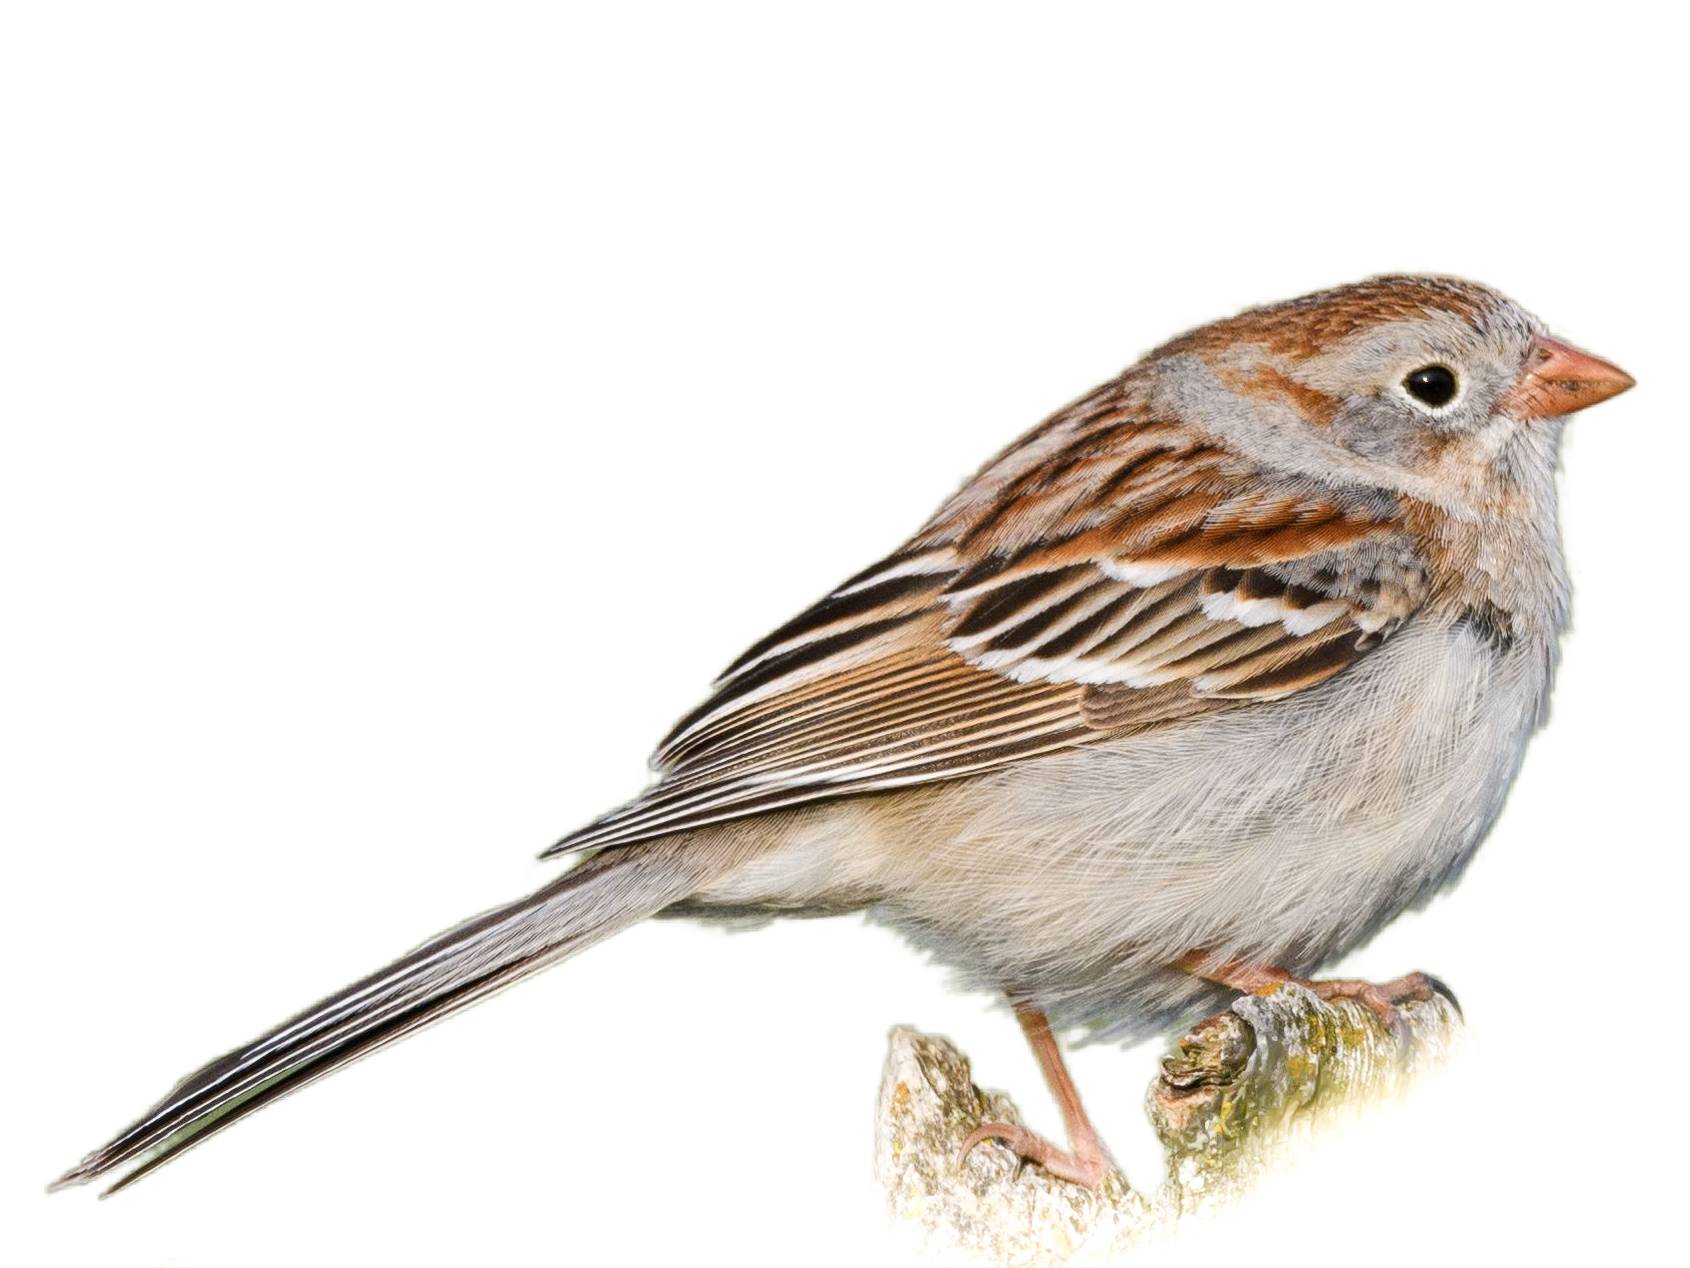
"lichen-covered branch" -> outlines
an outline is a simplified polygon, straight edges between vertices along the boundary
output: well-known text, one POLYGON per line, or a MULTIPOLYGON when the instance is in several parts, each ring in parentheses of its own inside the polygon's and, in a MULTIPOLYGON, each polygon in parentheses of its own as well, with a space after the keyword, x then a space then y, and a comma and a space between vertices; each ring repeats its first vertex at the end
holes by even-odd
POLYGON ((1242 997, 1228 1011, 1204 1020, 1176 1042, 1147 1094, 1147 1111, 1166 1152, 1166 1169, 1154 1189, 1135 1189, 1117 1172, 1095 1193, 1052 1178, 1033 1165, 1020 1170, 1009 1150, 986 1142, 959 1164, 960 1143, 984 1120, 1020 1122, 1016 1108, 1004 1095, 975 1087, 968 1060, 944 1039, 905 1028, 894 1029, 880 1092, 875 1165, 896 1219, 909 1225, 930 1250, 960 1252, 994 1263, 1046 1264, 1105 1258, 1171 1228, 1181 1216, 1237 1195, 1323 1123, 1381 1097, 1399 1095, 1419 1072, 1441 1063, 1461 1034, 1459 1010, 1445 994, 1403 1004, 1397 1033, 1369 1008, 1352 1000, 1323 1001, 1302 986, 1285 985, 1267 995, 1242 997))

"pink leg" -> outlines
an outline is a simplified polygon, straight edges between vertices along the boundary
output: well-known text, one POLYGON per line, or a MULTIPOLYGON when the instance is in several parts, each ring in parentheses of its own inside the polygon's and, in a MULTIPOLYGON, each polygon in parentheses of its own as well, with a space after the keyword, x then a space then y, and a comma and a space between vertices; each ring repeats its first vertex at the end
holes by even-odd
POLYGON ((1085 1112, 1044 1014, 1034 1009, 1017 1007, 1015 1012, 1063 1116, 1069 1143, 1067 1151, 1018 1125, 1003 1123, 983 1123, 965 1139, 958 1162, 966 1158, 975 1146, 988 1139, 1000 1140, 1024 1162, 1035 1162, 1053 1176, 1096 1190, 1113 1167, 1112 1161, 1085 1112))

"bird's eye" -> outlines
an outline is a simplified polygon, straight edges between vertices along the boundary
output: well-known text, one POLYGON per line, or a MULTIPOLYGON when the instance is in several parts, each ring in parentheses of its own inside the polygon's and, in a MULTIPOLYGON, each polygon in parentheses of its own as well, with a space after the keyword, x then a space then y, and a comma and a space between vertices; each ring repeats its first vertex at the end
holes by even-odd
POLYGON ((1403 381, 1403 386, 1410 396, 1428 406, 1435 408, 1440 407, 1450 402, 1456 394, 1458 386, 1455 374, 1448 367, 1434 364, 1420 368, 1410 373, 1403 381))

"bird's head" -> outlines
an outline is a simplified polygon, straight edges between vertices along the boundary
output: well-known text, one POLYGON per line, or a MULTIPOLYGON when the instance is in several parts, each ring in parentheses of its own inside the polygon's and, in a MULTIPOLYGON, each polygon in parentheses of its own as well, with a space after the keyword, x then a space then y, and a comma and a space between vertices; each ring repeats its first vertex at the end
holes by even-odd
POLYGON ((1550 337, 1542 322, 1493 289, 1441 276, 1385 276, 1252 310, 1185 334, 1151 354, 1156 395, 1197 426, 1210 429, 1274 468, 1345 481, 1382 473, 1380 482, 1436 500, 1469 501, 1552 467, 1564 417, 1628 389, 1634 380, 1618 367, 1550 337))

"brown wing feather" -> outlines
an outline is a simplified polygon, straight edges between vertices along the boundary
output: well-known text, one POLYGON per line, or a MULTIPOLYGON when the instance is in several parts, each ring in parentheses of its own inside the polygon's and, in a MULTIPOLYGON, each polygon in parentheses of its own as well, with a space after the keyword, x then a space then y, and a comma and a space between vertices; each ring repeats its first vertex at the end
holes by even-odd
POLYGON ((642 796, 565 839, 550 851, 622 844, 790 805, 953 777, 1310 687, 1344 670, 1405 620, 1426 596, 1425 572, 1412 545, 1392 526, 1388 495, 1315 488, 1256 472, 1177 423, 1133 417, 1119 382, 1077 403, 989 464, 901 551, 869 569, 748 649, 720 678, 711 697, 679 722, 653 756, 662 778, 642 796))

